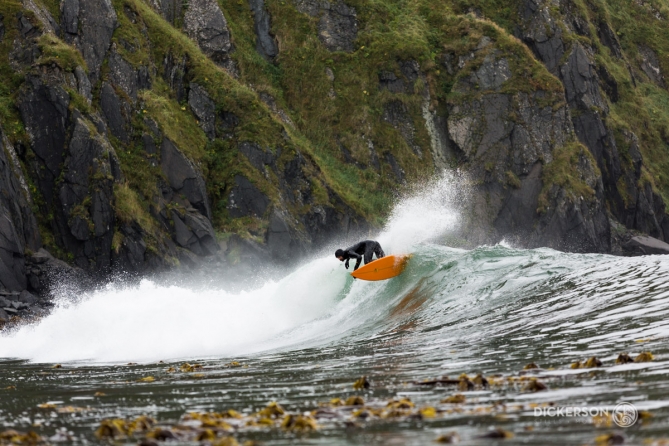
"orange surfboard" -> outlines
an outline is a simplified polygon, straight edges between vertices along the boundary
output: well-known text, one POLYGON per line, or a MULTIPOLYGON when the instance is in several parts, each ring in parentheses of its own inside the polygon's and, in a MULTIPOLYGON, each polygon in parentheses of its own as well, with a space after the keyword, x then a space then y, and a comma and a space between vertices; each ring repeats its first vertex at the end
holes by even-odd
POLYGON ((385 280, 397 276, 403 272, 411 255, 389 255, 379 259, 375 260, 365 265, 350 273, 353 277, 364 280, 372 281, 385 280))

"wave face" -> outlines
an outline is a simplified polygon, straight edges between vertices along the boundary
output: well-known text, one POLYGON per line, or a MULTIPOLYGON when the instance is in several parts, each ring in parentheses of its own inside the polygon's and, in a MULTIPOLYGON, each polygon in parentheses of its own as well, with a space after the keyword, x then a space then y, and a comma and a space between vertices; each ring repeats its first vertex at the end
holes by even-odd
POLYGON ((183 286, 165 286, 145 280, 138 287, 115 284, 72 300, 63 295, 56 309, 45 319, 0 337, 0 357, 45 362, 146 362, 181 358, 230 357, 339 345, 402 334, 402 349, 421 357, 425 364, 439 365, 449 360, 475 364, 498 363, 502 368, 529 361, 540 361, 563 356, 567 362, 577 355, 610 355, 634 345, 636 339, 665 337, 669 332, 666 315, 669 310, 669 262, 661 257, 620 258, 603 255, 568 254, 547 249, 523 250, 501 245, 470 250, 452 249, 433 242, 459 225, 453 203, 456 195, 451 178, 445 177, 426 185, 398 203, 385 230, 378 237, 387 252, 414 254, 406 271, 398 278, 383 282, 354 281, 342 265, 330 255, 309 262, 277 282, 271 281, 253 291, 232 293, 220 288, 196 290, 183 286))

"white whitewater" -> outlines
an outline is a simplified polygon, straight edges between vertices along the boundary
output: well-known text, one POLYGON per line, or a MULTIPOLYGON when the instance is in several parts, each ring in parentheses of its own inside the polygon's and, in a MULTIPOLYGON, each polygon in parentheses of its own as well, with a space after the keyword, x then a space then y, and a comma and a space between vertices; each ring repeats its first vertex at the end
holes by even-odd
MULTIPOLYGON (((0 358, 24 358, 36 362, 143 362, 183 358, 210 357, 236 357, 270 349, 291 348, 339 337, 363 322, 378 317, 383 307, 374 303, 374 298, 387 284, 353 282, 345 269, 331 254, 304 265, 277 282, 269 281, 256 290, 232 294, 223 289, 193 290, 183 286, 164 286, 144 279, 139 286, 128 286, 118 283, 83 296, 60 296, 53 312, 41 321, 0 337, 0 358)), ((387 253, 411 252, 417 244, 438 236, 456 225, 458 220, 452 205, 455 184, 451 177, 445 176, 420 187, 399 201, 393 210, 387 226, 378 238, 387 253)))

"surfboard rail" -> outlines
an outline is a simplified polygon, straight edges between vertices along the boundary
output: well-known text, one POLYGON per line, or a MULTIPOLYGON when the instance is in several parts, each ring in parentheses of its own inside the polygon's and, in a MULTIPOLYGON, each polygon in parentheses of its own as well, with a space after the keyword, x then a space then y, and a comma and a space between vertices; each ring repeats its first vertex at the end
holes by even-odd
POLYGON ((363 280, 372 281, 386 280, 400 275, 406 267, 407 263, 411 256, 412 255, 389 255, 371 262, 350 273, 355 278, 363 280))

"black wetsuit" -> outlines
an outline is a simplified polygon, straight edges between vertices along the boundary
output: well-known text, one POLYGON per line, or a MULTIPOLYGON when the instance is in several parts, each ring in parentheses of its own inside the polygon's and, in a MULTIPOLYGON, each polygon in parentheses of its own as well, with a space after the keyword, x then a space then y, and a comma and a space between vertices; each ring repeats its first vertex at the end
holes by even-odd
POLYGON ((364 240, 344 250, 345 251, 343 256, 346 261, 345 265, 348 270, 349 259, 354 258, 356 259, 354 270, 357 270, 364 256, 365 265, 366 264, 372 261, 374 253, 379 259, 385 256, 385 255, 379 243, 372 240, 364 240))

